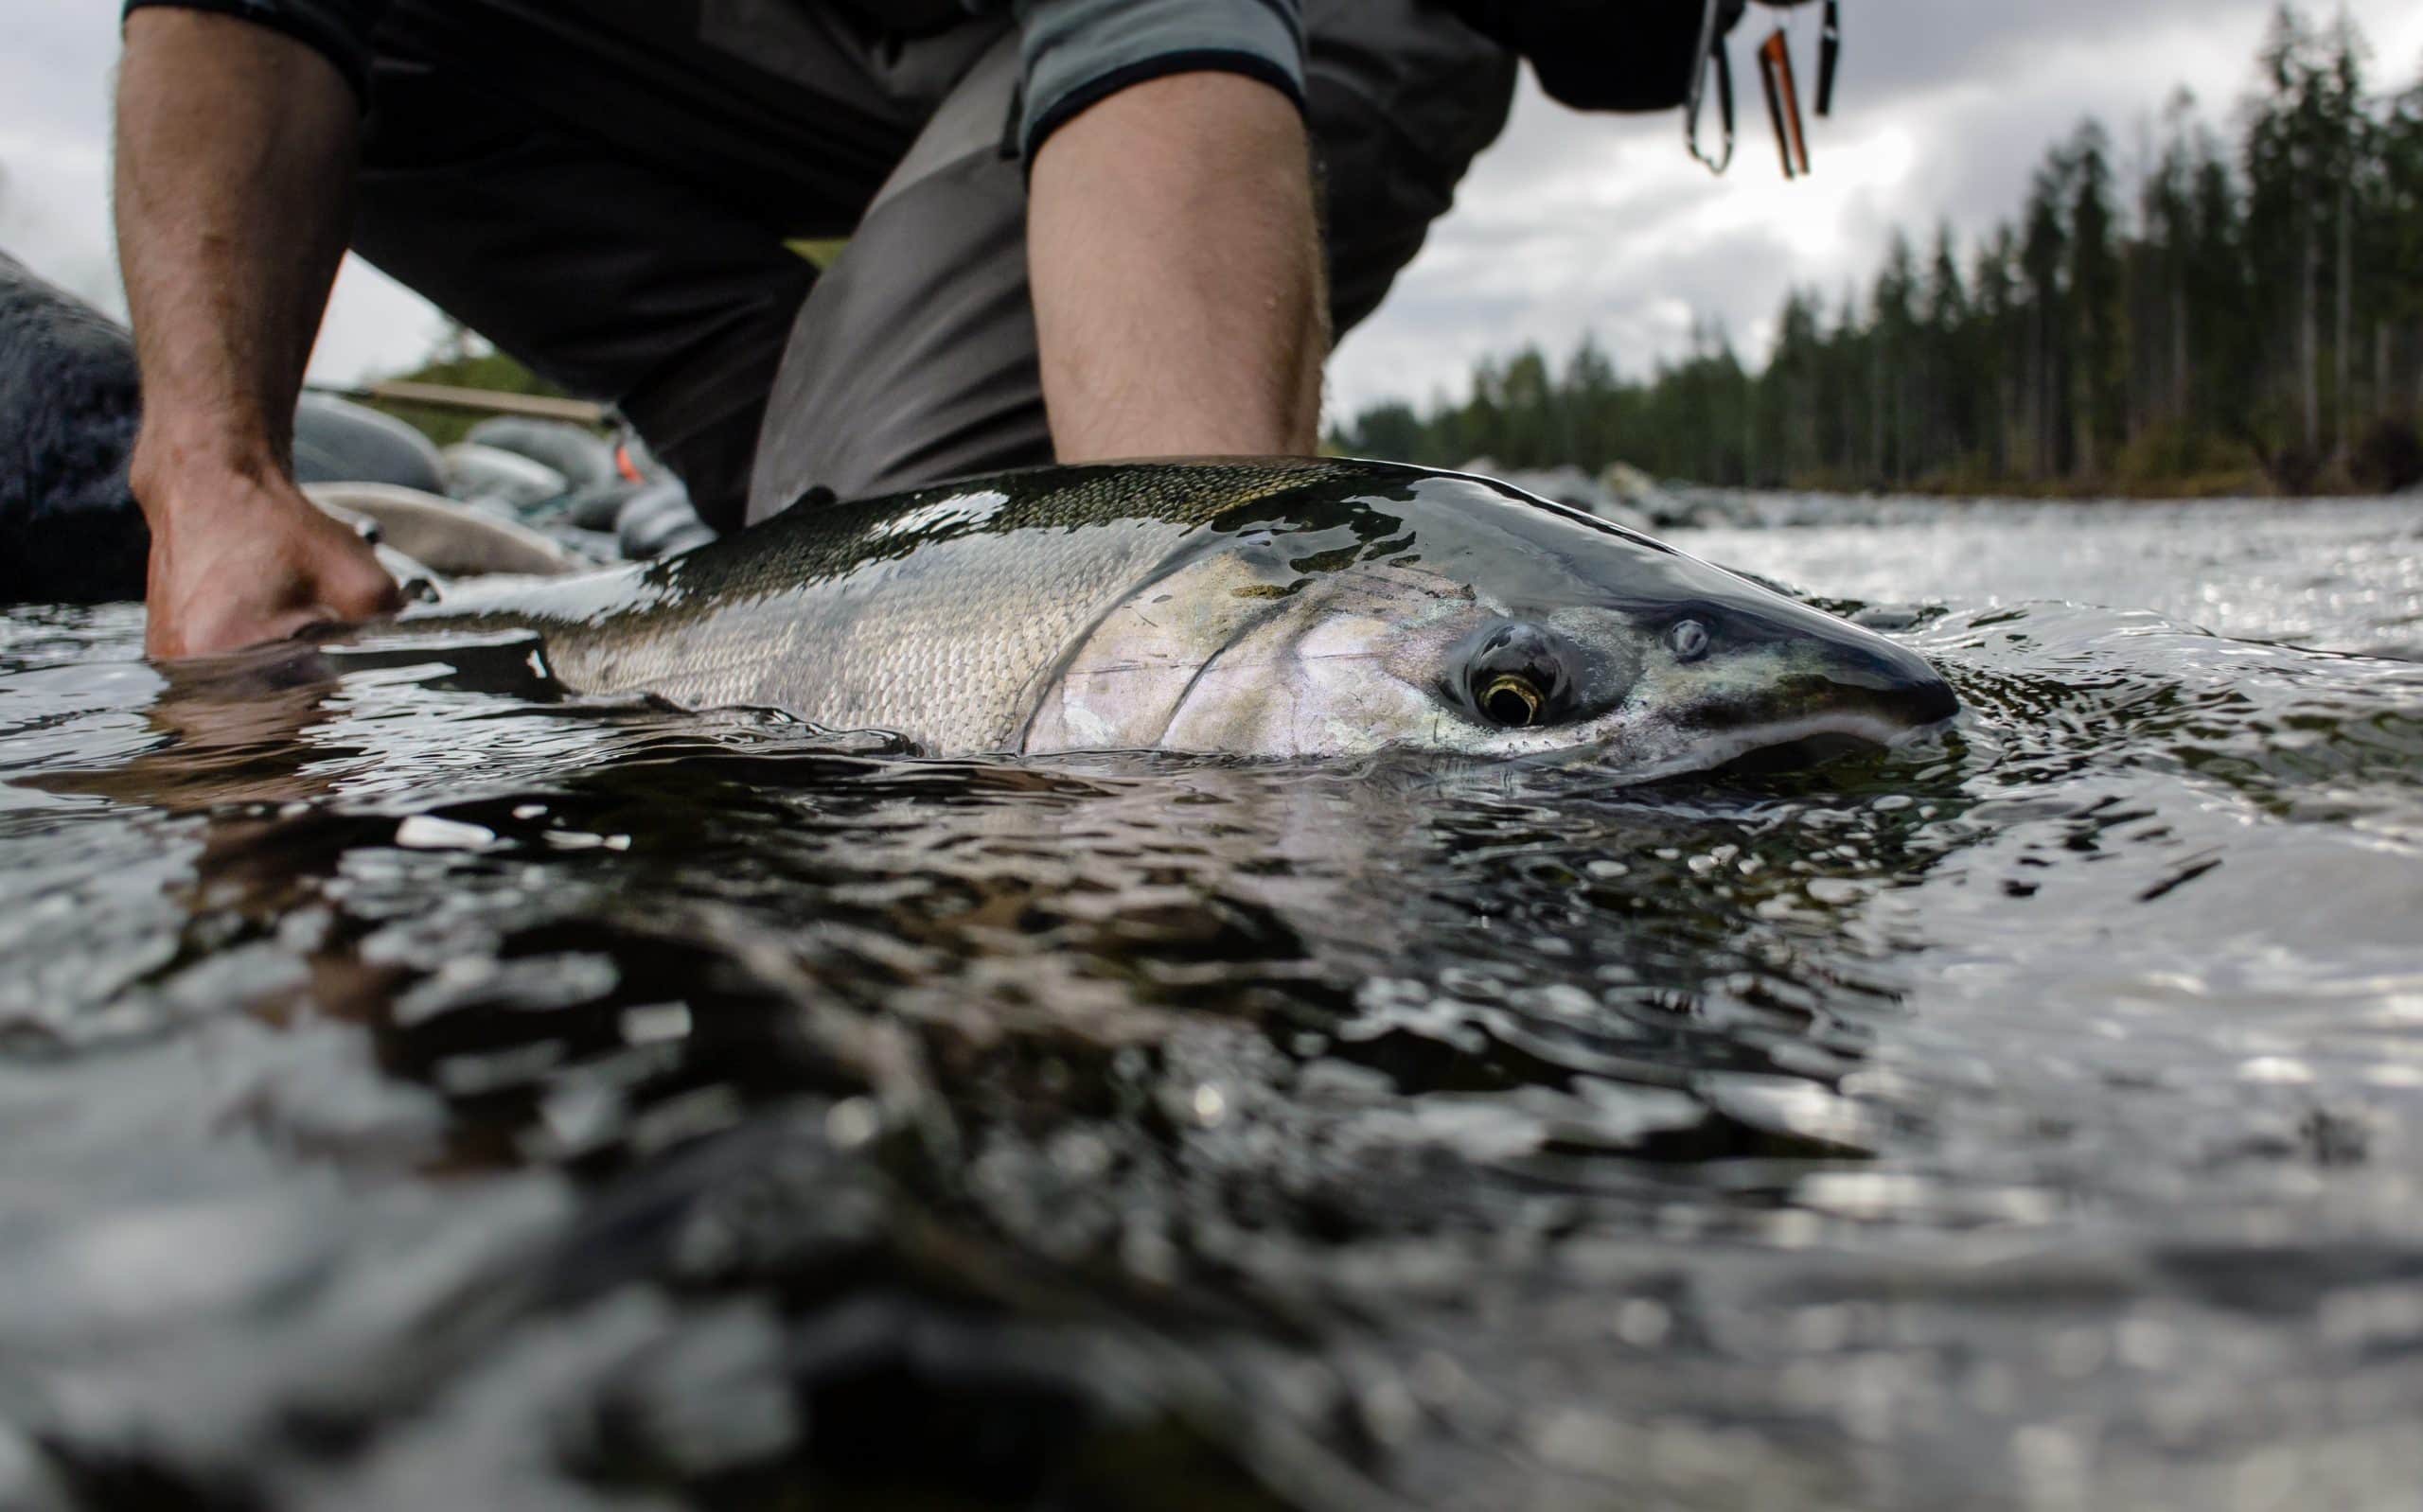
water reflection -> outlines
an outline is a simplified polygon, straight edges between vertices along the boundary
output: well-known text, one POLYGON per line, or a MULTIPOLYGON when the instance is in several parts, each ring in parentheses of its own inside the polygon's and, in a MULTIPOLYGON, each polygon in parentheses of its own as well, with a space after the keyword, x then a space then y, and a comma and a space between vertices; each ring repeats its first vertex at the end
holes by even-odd
POLYGON ((904 1496, 1159 1506, 1178 1485, 1236 1503, 1968 1505, 1990 1483, 2014 1505, 2215 1503, 2278 1474, 2365 1506, 2405 1494, 2423 1266, 2416 1152, 2418 684, 2383 665, 2209 640, 2145 617, 2042 607, 1909 613, 1898 631, 1952 670, 1973 714, 1938 744, 1824 768, 1616 790, 1580 767, 931 762, 774 720, 557 701, 508 643, 440 663, 423 648, 172 689, 90 661, 132 652, 129 624, 10 625, 0 686, 9 987, 0 996, 0 1109, 16 1141, 1 1257, 1 1502, 211 1497, 264 1504, 894 1502, 904 1496))

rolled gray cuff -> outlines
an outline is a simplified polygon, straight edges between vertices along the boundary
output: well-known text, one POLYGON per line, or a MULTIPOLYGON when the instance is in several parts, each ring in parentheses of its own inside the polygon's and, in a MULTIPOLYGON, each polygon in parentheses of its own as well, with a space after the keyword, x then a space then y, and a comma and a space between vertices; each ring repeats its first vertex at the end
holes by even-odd
POLYGON ((1025 83, 1017 140, 1028 157, 1059 125, 1115 92, 1149 79, 1180 72, 1222 71, 1257 79, 1281 91, 1303 108, 1304 44, 1300 5, 1294 0, 1019 0, 1017 8, 1025 83))

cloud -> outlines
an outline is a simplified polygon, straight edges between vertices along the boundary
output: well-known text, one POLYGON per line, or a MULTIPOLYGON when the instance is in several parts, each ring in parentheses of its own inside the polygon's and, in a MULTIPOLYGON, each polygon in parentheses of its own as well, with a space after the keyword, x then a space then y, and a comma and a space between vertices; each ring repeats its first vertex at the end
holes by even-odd
MULTIPOLYGON (((2140 122, 2152 123, 2176 85, 2189 86, 2207 119, 2225 122, 2246 86, 2273 0, 1848 0, 1836 117, 1812 125, 1813 177, 1784 184, 1746 53, 1775 15, 1755 10, 1733 40, 1742 96, 1740 152, 1728 176, 1716 180, 1684 155, 1679 116, 1587 116, 1554 105, 1526 81, 1506 133, 1478 162, 1385 307, 1343 342, 1329 369, 1332 413, 1345 413, 1379 399, 1462 393, 1473 359, 1533 341, 1559 357, 1589 331, 1636 377, 1687 349, 1694 313, 1715 319, 1751 358, 1762 357, 1777 311, 1790 288, 1815 286, 1832 306, 1846 289, 1869 284, 1897 227, 1925 244, 1943 221, 1968 245, 2016 210, 2045 149, 2093 114, 2113 132, 2124 186, 2137 161, 2140 122)), ((2423 15, 2406 0, 2357 0, 2349 11, 2374 44, 2376 84, 2402 86, 2423 66, 2423 15)), ((1814 28, 1798 21, 1795 56, 1809 71, 1814 28)))
POLYGON ((19 0, 11 7, 6 48, 0 48, 0 243, 54 280, 113 311, 123 310, 108 233, 106 132, 108 91, 115 49, 115 8, 64 0, 19 0))
MULTIPOLYGON (((1715 317, 1755 356, 1789 287, 1816 285, 1831 300, 1869 279, 1896 226, 1927 237, 1939 217, 1971 237, 2013 211, 2045 146, 2092 113, 2111 127, 2126 177, 2138 127, 2180 82, 2194 88, 2210 118, 2223 119, 2244 86, 2273 0, 1848 0, 1838 116, 1813 129, 1814 178, 1782 184, 1752 72, 1743 65, 1740 157, 1728 177, 1716 181, 1683 155, 1679 116, 1583 116, 1554 106, 1527 82, 1506 133, 1479 162, 1380 312, 1346 339, 1330 369, 1334 408, 1460 390, 1474 359, 1533 340, 1561 354, 1592 331, 1636 374, 1685 349, 1695 317, 1715 317)), ((101 304, 118 306, 107 216, 107 102, 116 45, 116 5, 99 0, 9 0, 9 45, 0 51, 0 244, 101 304)), ((343 380, 412 363, 430 348, 438 317, 411 292, 349 258, 314 355, 314 376, 343 380)), ((2376 79, 2403 83, 2423 64, 2423 10, 2409 0, 2353 0, 2349 10, 2375 44, 2376 79)), ((1804 69, 1812 56, 1814 7, 1794 15, 1804 69)), ((1739 56, 1774 20, 1761 10, 1735 37, 1739 56)))
MULTIPOLYGON (((8 47, 0 52, 0 249, 6 249, 48 277, 113 314, 123 316, 125 301, 115 267, 109 212, 108 119, 117 43, 117 6, 98 0, 11 0, 8 47)), ((409 365, 431 349, 442 323, 428 304, 355 257, 345 262, 313 358, 312 376, 341 382, 409 365)))
POLYGON ((124 309, 108 237, 105 202, 95 203, 106 180, 106 161, 97 143, 61 143, 16 131, 0 131, 0 249, 9 250, 54 281, 115 314, 124 309))

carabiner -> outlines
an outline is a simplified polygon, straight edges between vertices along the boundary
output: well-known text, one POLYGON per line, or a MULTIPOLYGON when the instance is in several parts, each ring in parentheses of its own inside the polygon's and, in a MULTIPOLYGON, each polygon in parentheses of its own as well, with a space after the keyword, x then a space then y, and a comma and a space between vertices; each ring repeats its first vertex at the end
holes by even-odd
POLYGON ((1690 156, 1720 176, 1725 172, 1733 157, 1736 133, 1734 96, 1729 59, 1722 45, 1718 21, 1724 0, 1707 0, 1687 103, 1685 129, 1687 149, 1690 156), (1722 144, 1720 155, 1712 158, 1701 149, 1699 125, 1707 80, 1711 66, 1716 76, 1722 121, 1722 144))

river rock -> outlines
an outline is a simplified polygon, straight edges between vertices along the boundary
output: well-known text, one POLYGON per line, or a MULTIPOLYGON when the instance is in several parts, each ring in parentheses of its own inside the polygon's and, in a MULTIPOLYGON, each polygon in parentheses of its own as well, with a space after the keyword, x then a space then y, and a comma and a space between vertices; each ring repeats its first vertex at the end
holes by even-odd
POLYGON ((581 557, 531 527, 460 501, 382 483, 336 482, 304 484, 305 495, 327 513, 355 525, 366 522, 376 527, 376 539, 442 575, 458 576, 492 573, 555 575, 587 565, 581 557))
POLYGON ((498 447, 466 441, 447 448, 442 452, 447 495, 467 501, 495 501, 516 511, 530 512, 561 498, 570 486, 563 473, 528 456, 498 447))
POLYGON ((439 452, 421 432, 398 418, 332 396, 307 393, 298 400, 292 440, 293 477, 298 483, 378 483, 431 493, 442 491, 442 462, 439 452))
POLYGON ((1469 460, 1460 470, 1494 477, 1526 492, 1578 509, 1601 519, 1631 529, 1648 529, 1651 517, 1573 465, 1536 469, 1504 468, 1486 457, 1469 460))
POLYGON ((681 480, 667 477, 642 487, 626 501, 614 523, 621 554, 629 559, 644 560, 674 553, 715 537, 715 533, 700 520, 681 480))

